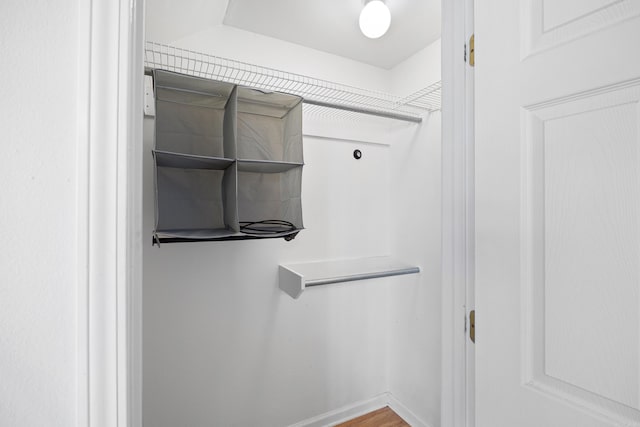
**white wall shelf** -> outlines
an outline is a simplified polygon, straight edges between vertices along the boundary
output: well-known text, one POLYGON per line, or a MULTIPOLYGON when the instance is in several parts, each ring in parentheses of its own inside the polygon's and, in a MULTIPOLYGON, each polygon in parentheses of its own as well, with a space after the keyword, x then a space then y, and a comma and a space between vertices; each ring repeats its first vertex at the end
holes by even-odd
POLYGON ((307 287, 384 277, 420 273, 420 267, 410 265, 388 256, 332 261, 326 261, 283 265, 279 265, 279 288, 293 298, 298 298, 307 287))
POLYGON ((160 69, 271 91, 287 93, 303 97, 305 105, 305 111, 320 112, 327 109, 340 111, 347 115, 351 113, 371 115, 406 121, 420 123, 424 115, 441 109, 441 82, 439 81, 403 98, 388 94, 340 84, 307 76, 224 58, 148 41, 145 46, 145 66, 152 69, 160 69))

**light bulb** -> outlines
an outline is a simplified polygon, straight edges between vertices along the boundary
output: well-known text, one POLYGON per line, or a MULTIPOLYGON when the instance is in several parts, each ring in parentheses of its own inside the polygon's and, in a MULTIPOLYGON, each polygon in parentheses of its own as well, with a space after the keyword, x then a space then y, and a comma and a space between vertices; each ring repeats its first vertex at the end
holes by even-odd
POLYGON ((359 25, 362 32, 366 37, 374 39, 378 38, 385 34, 390 26, 391 16, 389 9, 382 0, 370 0, 362 10, 359 19, 359 25))

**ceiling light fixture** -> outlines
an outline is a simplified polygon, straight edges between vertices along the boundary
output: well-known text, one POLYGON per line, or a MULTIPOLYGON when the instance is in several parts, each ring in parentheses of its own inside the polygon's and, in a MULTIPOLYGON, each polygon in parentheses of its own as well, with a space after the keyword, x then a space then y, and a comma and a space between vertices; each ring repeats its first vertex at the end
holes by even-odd
POLYGON ((359 21, 359 25, 362 32, 365 36, 372 39, 376 39, 384 35, 390 27, 391 17, 390 11, 386 4, 381 0, 369 0, 365 5, 360 14, 359 21))

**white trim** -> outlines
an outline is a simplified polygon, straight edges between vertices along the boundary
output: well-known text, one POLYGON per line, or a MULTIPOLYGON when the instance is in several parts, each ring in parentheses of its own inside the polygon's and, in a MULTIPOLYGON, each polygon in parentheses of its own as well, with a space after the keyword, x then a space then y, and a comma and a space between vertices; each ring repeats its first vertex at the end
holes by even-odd
POLYGON ((466 24, 467 6, 471 0, 443 1, 442 8, 442 79, 443 85, 442 124, 442 367, 441 390, 441 427, 462 427, 467 425, 466 337, 465 330, 466 306, 466 289, 469 278, 469 237, 473 235, 473 224, 469 223, 468 209, 472 208, 471 176, 473 172, 472 165, 466 161, 469 154, 467 135, 468 124, 465 113, 466 95, 464 51, 467 35, 466 24))
POLYGON ((78 2, 78 32, 77 37, 78 45, 77 80, 77 104, 78 118, 76 158, 76 183, 77 264, 77 358, 76 362, 77 370, 76 389, 77 393, 76 423, 77 427, 85 427, 89 425, 89 340, 88 329, 89 325, 88 284, 89 258, 88 253, 89 225, 89 140, 90 122, 89 118, 90 96, 91 38, 91 2, 78 2))
MULTIPOLYGON (((465 264, 466 268, 465 287, 465 307, 466 319, 470 318, 470 312, 475 309, 475 160, 475 78, 474 71, 475 67, 465 64, 465 89, 464 112, 465 134, 463 180, 464 178, 465 246, 465 264)), ((475 344, 469 339, 469 334, 465 330, 465 389, 466 393, 464 405, 465 413, 465 427, 475 427, 475 384, 476 360, 475 344)), ((465 0, 465 39, 467 43, 475 31, 474 16, 474 0, 465 0)), ((471 48, 467 46, 467 52, 471 48)))
POLYGON ((139 369, 135 368, 138 336, 129 330, 140 325, 132 311, 139 314, 132 302, 139 303, 138 294, 141 283, 141 217, 140 194, 141 190, 140 149, 142 118, 138 119, 135 111, 142 111, 139 93, 142 82, 142 53, 143 45, 142 0, 120 0, 115 2, 90 1, 80 5, 78 20, 78 140, 77 157, 78 291, 78 344, 77 425, 95 427, 136 426, 135 410, 139 402, 139 369))
POLYGON ((388 406, 412 427, 432 427, 427 423, 422 420, 417 416, 408 408, 398 400, 390 392, 387 395, 388 402, 388 406))
POLYGON ((387 406, 395 412, 409 424, 413 427, 432 427, 418 418, 415 414, 399 401, 388 391, 372 398, 354 403, 340 408, 296 423, 288 427, 328 427, 345 422, 387 406))
POLYGON ((338 141, 347 143, 362 144, 380 146, 384 146, 389 147, 391 144, 387 142, 383 142, 371 141, 370 139, 362 138, 358 139, 354 138, 347 138, 331 135, 326 134, 328 133, 323 134, 303 133, 303 138, 313 139, 317 139, 325 141, 338 141))
POLYGON ((116 426, 118 421, 118 343, 116 290, 118 286, 116 272, 118 257, 116 245, 117 221, 117 151, 119 143, 117 134, 118 82, 117 70, 118 56, 119 3, 92 1, 91 10, 89 106, 88 170, 88 205, 87 238, 88 272, 87 282, 88 326, 88 350, 89 426, 116 426))
MULTIPOLYGON (((344 141, 365 142, 369 144, 390 145, 390 141, 386 131, 392 126, 389 119, 383 119, 372 117, 364 118, 360 118, 361 122, 368 124, 365 128, 350 126, 354 119, 350 122, 345 119, 325 119, 309 114, 305 114, 303 122, 303 136, 327 139, 332 139, 344 141), (336 126, 335 123, 339 120, 345 126, 336 126), (327 127, 327 123, 331 123, 331 120, 333 120, 334 125, 327 127)), ((415 124, 406 124, 406 126, 415 126, 415 124)))
POLYGON ((118 267, 119 286, 118 303, 119 347, 119 359, 127 364, 119 370, 121 380, 119 384, 119 426, 142 427, 142 304, 143 264, 142 245, 144 244, 142 219, 143 215, 143 161, 144 57, 144 0, 121 0, 120 31, 119 104, 118 108, 119 120, 118 186, 119 192, 119 203, 118 252, 120 256, 118 267))
POLYGON ((352 419, 370 412, 384 407, 388 405, 388 393, 384 393, 369 399, 360 401, 320 415, 298 422, 288 427, 323 427, 335 425, 352 419))

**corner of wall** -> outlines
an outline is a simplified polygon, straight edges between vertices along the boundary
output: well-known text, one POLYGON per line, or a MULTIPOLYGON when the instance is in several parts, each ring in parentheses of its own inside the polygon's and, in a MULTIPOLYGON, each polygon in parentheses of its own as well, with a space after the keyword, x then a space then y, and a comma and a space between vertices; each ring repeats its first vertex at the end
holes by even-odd
POLYGON ((401 97, 409 95, 423 88, 441 80, 441 39, 438 39, 393 68, 390 72, 390 87, 391 93, 401 97))
POLYGON ((397 414, 404 420, 413 427, 435 427, 435 425, 427 423, 421 419, 412 411, 395 397, 390 391, 386 395, 387 401, 387 405, 397 414))

